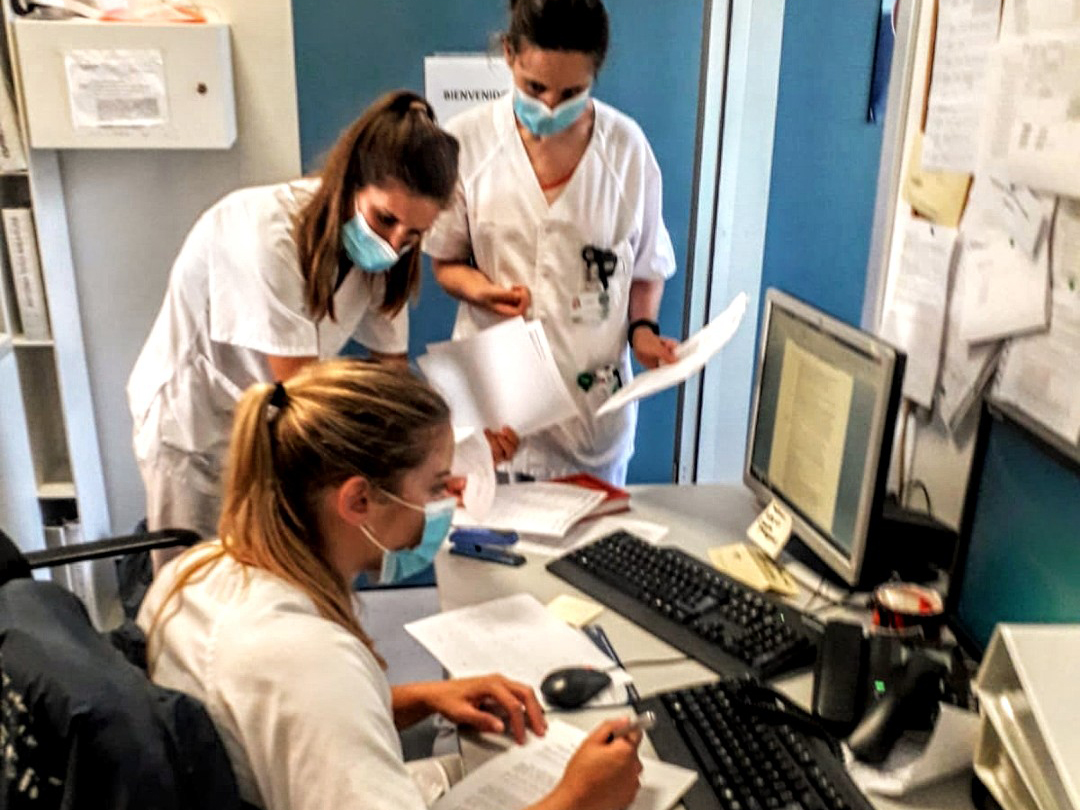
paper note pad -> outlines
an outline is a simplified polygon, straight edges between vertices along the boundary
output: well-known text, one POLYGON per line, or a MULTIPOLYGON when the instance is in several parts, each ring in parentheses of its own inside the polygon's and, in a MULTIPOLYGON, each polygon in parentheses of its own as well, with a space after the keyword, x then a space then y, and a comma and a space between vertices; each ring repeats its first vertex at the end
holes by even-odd
POLYGON ((571 626, 579 629, 595 620, 605 610, 602 606, 590 601, 567 595, 560 595, 547 604, 547 609, 557 617, 571 626))
MULTIPOLYGON (((433 805, 433 810, 475 810, 492 807, 506 808, 525 807, 536 803, 554 788, 561 778, 567 763, 586 736, 586 732, 558 720, 552 720, 543 739, 531 735, 526 744, 514 747, 494 757, 469 774, 433 805)), ((641 789, 627 810, 667 810, 675 805, 696 780, 698 774, 694 771, 642 756, 641 789)))

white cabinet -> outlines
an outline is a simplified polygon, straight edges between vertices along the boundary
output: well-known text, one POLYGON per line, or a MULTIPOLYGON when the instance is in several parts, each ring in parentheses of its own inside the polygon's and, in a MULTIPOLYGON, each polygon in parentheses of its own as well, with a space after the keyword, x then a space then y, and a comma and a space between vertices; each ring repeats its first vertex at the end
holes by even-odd
MULTIPOLYGON (((0 236, 0 426, 0 525, 25 551, 44 547, 46 540, 45 526, 77 525, 84 541, 107 536, 110 528, 103 473, 91 395, 61 178, 56 152, 24 148, 25 168, 20 168, 17 160, 0 172, 0 208, 5 209, 0 236)), ((4 131, 1 145, 26 145, 18 70, 12 70, 10 10, 5 2, 2 49, 0 53, 6 92, 11 94, 13 118, 0 115, 0 126, 17 122, 18 131, 4 131)))

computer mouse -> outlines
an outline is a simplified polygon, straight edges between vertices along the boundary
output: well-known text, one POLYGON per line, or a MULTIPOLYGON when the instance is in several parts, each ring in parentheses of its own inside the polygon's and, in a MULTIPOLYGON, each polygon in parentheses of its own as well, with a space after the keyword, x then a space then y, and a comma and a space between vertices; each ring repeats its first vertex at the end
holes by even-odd
POLYGON ((540 691, 549 704, 559 708, 572 709, 582 706, 604 689, 612 682, 610 676, 602 671, 586 667, 569 667, 556 670, 548 674, 541 683, 540 691))

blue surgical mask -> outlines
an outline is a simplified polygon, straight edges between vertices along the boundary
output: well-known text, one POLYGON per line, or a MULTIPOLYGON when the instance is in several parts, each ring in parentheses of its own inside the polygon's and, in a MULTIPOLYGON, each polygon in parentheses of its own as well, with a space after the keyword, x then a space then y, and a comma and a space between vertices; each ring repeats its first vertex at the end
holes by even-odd
POLYGON ((410 549, 389 550, 378 541, 371 530, 365 526, 360 527, 371 542, 384 552, 379 581, 380 584, 395 584, 415 575, 430 566, 443 542, 449 533, 457 502, 456 498, 450 497, 431 502, 421 506, 404 500, 384 490, 385 494, 397 503, 424 514, 424 527, 419 545, 410 549))
POLYGON ((541 101, 524 93, 521 89, 515 86, 513 97, 513 106, 516 117, 530 132, 539 137, 547 137, 561 132, 573 124, 583 113, 589 100, 590 94, 589 88, 551 109, 541 101))
POLYGON ((382 273, 394 266, 400 257, 399 253, 384 239, 373 230, 361 212, 357 210, 352 218, 342 226, 342 240, 344 249, 352 262, 360 269, 372 273, 382 273))

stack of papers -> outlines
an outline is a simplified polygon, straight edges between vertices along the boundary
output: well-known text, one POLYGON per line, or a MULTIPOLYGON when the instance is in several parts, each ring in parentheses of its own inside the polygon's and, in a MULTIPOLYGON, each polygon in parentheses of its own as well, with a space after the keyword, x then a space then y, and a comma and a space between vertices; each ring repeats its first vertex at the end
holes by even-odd
POLYGON ((553 482, 530 482, 498 485, 495 489, 494 497, 485 515, 480 519, 469 511, 458 509, 454 517, 454 525, 460 527, 481 527, 549 537, 562 537, 576 523, 591 512, 605 497, 605 493, 573 485, 553 482))
MULTIPOLYGON (((587 733, 556 719, 551 722, 543 738, 532 736, 527 742, 493 758, 469 774, 433 805, 433 810, 515 810, 535 804, 550 792, 561 779, 567 763, 586 737, 587 733)), ((641 789, 628 810, 667 810, 675 805, 698 777, 695 771, 642 757, 641 789)))
POLYGON ((530 594, 519 594, 438 614, 405 625, 405 630, 426 648, 446 669, 452 677, 471 677, 497 672, 531 686, 539 694, 540 684, 549 673, 560 668, 585 666, 607 671, 612 679, 612 686, 604 690, 587 705, 600 706, 626 703, 625 685, 633 680, 624 670, 612 669, 613 663, 582 632, 572 629, 555 616, 530 594))
POLYGON ((429 382, 450 405, 453 427, 458 428, 486 428, 497 430, 510 425, 520 436, 527 436, 581 414, 563 381, 540 321, 526 322, 519 316, 484 330, 467 339, 429 344, 428 353, 418 358, 417 363, 429 382))

